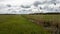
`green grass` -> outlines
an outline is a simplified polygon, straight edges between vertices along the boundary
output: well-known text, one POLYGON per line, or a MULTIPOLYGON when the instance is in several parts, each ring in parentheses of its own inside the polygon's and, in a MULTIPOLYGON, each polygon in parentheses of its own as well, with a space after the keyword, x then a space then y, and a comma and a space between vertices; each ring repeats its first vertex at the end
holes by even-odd
POLYGON ((33 33, 38 34, 50 34, 48 32, 43 29, 44 28, 40 26, 29 21, 27 21, 29 20, 25 18, 20 15, 0 15, 0 34, 35 34, 33 33))

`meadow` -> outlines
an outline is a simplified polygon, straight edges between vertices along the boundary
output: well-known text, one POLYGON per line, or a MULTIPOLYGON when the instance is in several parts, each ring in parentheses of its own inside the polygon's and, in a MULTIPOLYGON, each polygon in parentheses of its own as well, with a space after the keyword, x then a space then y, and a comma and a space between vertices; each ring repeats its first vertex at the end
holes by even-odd
POLYGON ((50 15, 46 15, 40 14, 42 15, 38 14, 40 15, 15 15, 17 14, 13 15, 9 15, 5 14, 7 15, 0 15, 0 34, 59 34, 60 32, 60 15, 55 15, 57 14, 53 15, 52 14, 50 15))
POLYGON ((25 15, 26 18, 30 20, 28 21, 30 21, 43 27, 44 27, 44 29, 52 34, 60 34, 60 14, 40 14, 36 15, 37 14, 33 15, 25 15))
MULTIPOLYGON (((26 18, 21 15, 0 15, 0 34, 49 34, 49 32, 47 31, 41 26, 37 24, 34 24, 34 23, 30 21, 26 18)), ((24 14, 24 16, 25 16, 25 15, 24 14)), ((26 16, 27 18, 27 15, 26 16)), ((37 17, 37 16, 36 15, 36 17, 37 17)))

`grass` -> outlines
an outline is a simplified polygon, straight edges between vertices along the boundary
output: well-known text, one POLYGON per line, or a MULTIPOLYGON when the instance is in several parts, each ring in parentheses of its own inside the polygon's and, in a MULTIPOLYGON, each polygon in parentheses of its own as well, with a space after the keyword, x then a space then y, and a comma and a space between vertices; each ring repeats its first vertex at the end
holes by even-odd
POLYGON ((31 18, 36 20, 47 21, 51 21, 60 23, 60 15, 28 15, 25 17, 31 18))
POLYGON ((20 15, 0 15, 0 34, 50 34, 48 32, 43 29, 44 28, 40 26, 29 21, 27 21, 29 20, 25 18, 20 15))
POLYGON ((45 27, 43 28, 52 34, 55 33, 53 34, 57 33, 56 34, 60 33, 59 31, 58 33, 58 29, 60 32, 60 14, 56 15, 58 14, 44 14, 46 15, 41 14, 39 15, 25 15, 25 17, 27 17, 29 19, 34 20, 35 23, 39 25, 43 24, 42 25, 42 27, 45 27))

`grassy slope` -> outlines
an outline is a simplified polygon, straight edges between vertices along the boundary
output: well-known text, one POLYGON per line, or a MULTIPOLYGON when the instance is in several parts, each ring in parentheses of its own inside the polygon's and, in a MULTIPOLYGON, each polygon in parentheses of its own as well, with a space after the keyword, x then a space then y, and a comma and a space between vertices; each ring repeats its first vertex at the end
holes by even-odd
POLYGON ((20 15, 0 15, 0 34, 34 34, 35 31, 35 34, 41 34, 39 33, 44 34, 49 34, 47 33, 44 31, 43 32, 43 28, 38 25, 34 24, 33 23, 28 21, 28 20, 20 15))

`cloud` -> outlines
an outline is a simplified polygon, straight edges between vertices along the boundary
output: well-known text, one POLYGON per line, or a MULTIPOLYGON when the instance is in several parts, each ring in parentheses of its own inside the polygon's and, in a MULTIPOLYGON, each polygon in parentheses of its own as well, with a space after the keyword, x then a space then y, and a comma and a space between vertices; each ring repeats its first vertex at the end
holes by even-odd
POLYGON ((1 2, 6 0, 0 0, 0 2, 1 2))
POLYGON ((36 1, 32 4, 37 7, 40 3, 41 5, 41 2, 40 1, 36 1))
POLYGON ((36 1, 34 0, 34 3, 33 0, 30 0, 31 1, 27 0, 26 1, 24 0, 24 1, 23 0, 8 0, 8 1, 7 0, 6 1, 5 0, 4 1, 3 0, 0 0, 0 3, 2 1, 3 2, 3 4, 5 4, 5 5, 2 5, 0 4, 1 6, 0 6, 0 13, 7 13, 8 12, 9 13, 9 12, 7 9, 11 10, 11 13, 14 13, 17 12, 17 13, 20 13, 23 14, 24 13, 25 14, 25 13, 33 13, 36 12, 36 13, 39 13, 38 9, 40 9, 41 13, 42 11, 41 10, 43 10, 43 14, 44 12, 46 13, 46 12, 54 12, 55 10, 57 12, 59 11, 60 12, 60 9, 59 6, 60 6, 60 4, 57 3, 56 5, 54 5, 54 2, 57 2, 57 1, 55 1, 54 0, 52 1, 52 0, 36 0, 36 1), (18 7, 16 5, 18 5, 18 7), (11 5, 11 4, 13 4, 11 5), (17 4, 15 5, 15 4, 17 4), (5 6, 5 5, 7 5, 5 6), (21 5, 20 4, 21 4, 21 5), (18 8, 19 7, 19 8, 18 8), (37 8, 36 7, 37 7, 37 8), (13 9, 12 9, 13 8, 13 9), (36 9, 35 9, 36 8, 36 9))
POLYGON ((0 4, 7 4, 16 5, 27 4, 31 4, 35 1, 37 0, 0 0, 0 4))
POLYGON ((22 8, 30 8, 32 6, 30 5, 21 5, 22 8))

